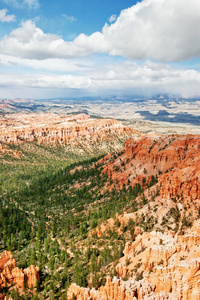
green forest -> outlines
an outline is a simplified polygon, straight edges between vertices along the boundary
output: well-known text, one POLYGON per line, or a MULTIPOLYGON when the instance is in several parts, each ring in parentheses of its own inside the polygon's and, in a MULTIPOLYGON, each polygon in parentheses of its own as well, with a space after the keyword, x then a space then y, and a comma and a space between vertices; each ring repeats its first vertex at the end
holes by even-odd
MULTIPOLYGON (((39 267, 40 277, 36 292, 24 288, 23 294, 18 294, 16 290, 8 291, 4 289, 4 293, 10 293, 13 299, 66 299, 67 290, 70 284, 74 282, 86 288, 89 284, 96 288, 104 284, 107 275, 114 276, 116 272, 113 266, 117 264, 118 259, 123 256, 123 251, 126 240, 134 238, 134 231, 136 224, 132 221, 122 228, 122 234, 118 235, 115 229, 123 225, 116 220, 115 227, 99 237, 95 234, 95 228, 101 223, 111 217, 115 218, 116 213, 121 214, 124 210, 133 212, 146 203, 144 195, 141 203, 135 202, 136 197, 143 194, 145 182, 143 186, 138 184, 133 187, 125 187, 121 190, 115 189, 109 191, 104 187, 108 179, 107 174, 102 175, 102 166, 98 161, 103 155, 97 157, 72 155, 59 147, 49 148, 30 143, 25 146, 11 146, 23 152, 21 159, 8 156, 1 157, 0 170, 0 193, 1 197, 0 206, 0 251, 7 250, 12 252, 18 267, 25 268, 33 264, 39 267)), ((146 231, 151 230, 154 223, 144 219, 142 223, 146 231)), ((156 184, 154 180, 149 185, 156 184)))

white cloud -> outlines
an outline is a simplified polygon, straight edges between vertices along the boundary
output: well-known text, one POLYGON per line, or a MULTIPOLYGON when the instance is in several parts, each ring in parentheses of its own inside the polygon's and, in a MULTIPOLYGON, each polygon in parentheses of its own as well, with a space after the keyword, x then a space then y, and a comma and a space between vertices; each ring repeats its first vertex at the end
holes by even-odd
POLYGON ((37 0, 4 0, 2 1, 8 5, 10 5, 18 8, 22 8, 27 7, 31 9, 37 9, 39 6, 39 1, 37 0))
POLYGON ((77 47, 74 43, 70 42, 66 42, 58 36, 53 34, 45 34, 42 30, 37 27, 33 21, 29 20, 22 23, 20 27, 12 31, 9 36, 5 36, 0 43, 0 53, 17 56, 23 58, 29 58, 41 60, 41 59, 54 58, 58 57, 59 58, 82 56, 89 54, 89 51, 79 46, 77 47))
POLYGON ((116 20, 117 16, 115 15, 111 15, 109 19, 108 19, 110 23, 114 22, 116 20))
POLYGON ((96 32, 89 36, 84 35, 86 34, 81 34, 71 42, 66 42, 60 37, 56 35, 52 34, 46 34, 39 28, 35 24, 31 19, 22 23, 20 27, 12 31, 9 36, 5 36, 0 43, 0 53, 5 54, 17 56, 23 58, 29 58, 36 59, 40 60, 50 58, 64 58, 83 57, 88 55, 92 53, 106 53, 110 47, 109 42, 105 40, 104 36, 100 32, 96 32))
POLYGON ((0 22, 12 22, 16 20, 15 15, 9 15, 7 14, 8 10, 7 9, 4 9, 0 10, 0 22))
POLYGON ((0 42, 0 52, 6 54, 15 55, 21 57, 37 59, 42 59, 51 57, 64 58, 85 56, 94 53, 106 53, 112 55, 120 55, 132 59, 138 60, 153 59, 164 62, 183 61, 195 57, 200 57, 200 0, 170 0, 144 0, 129 8, 123 10, 115 22, 109 25, 106 23, 101 32, 95 32, 89 36, 81 34, 71 42, 65 41, 58 36, 50 34, 46 34, 40 29, 36 27, 35 23, 29 20, 21 24, 21 27, 13 31, 0 42))
POLYGON ((113 55, 121 55, 133 59, 141 60, 149 58, 166 62, 173 61, 182 61, 196 56, 200 56, 200 31, 197 29, 200 28, 200 1, 198 0, 175 0, 145 0, 127 9, 122 11, 115 23, 109 26, 106 24, 103 29, 102 33, 107 41, 108 39, 112 45, 112 49, 108 52, 113 55))
MULTIPOLYGON (((118 93, 135 93, 144 95, 149 94, 163 93, 184 94, 191 96, 199 94, 200 78, 200 73, 193 70, 183 70, 173 68, 168 65, 147 61, 141 65, 140 65, 128 60, 117 64, 113 63, 101 65, 95 63, 91 64, 87 63, 78 66, 77 61, 71 64, 71 65, 68 69, 73 70, 78 72, 78 74, 68 75, 63 74, 48 73, 43 71, 31 72, 26 70, 24 73, 14 74, 7 72, 2 76, 0 74, 0 86, 8 87, 10 89, 18 87, 18 88, 29 89, 29 97, 33 97, 34 89, 56 89, 58 94, 60 90, 66 90, 73 89, 79 91, 85 91, 89 93, 96 90, 96 94, 107 93, 111 92, 118 93)), ((48 64, 51 64, 50 59, 48 64)), ((57 62, 53 60, 55 64, 57 62)))
POLYGON ((67 21, 72 22, 77 21, 77 19, 73 16, 71 15, 69 16, 65 14, 62 14, 62 15, 67 21))
POLYGON ((93 65, 93 62, 90 57, 90 59, 83 58, 75 59, 71 59, 67 60, 65 59, 51 58, 43 60, 31 59, 24 59, 8 55, 4 55, 0 54, 0 64, 4 66, 5 67, 15 66, 20 69, 32 69, 32 73, 44 71, 47 72, 53 72, 56 74, 65 73, 75 73, 86 72, 91 69, 93 65))

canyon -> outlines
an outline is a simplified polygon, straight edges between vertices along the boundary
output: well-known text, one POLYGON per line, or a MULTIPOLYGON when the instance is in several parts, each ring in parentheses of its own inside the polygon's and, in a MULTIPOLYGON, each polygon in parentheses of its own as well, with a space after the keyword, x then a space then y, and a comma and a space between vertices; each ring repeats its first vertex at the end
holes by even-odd
POLYGON ((101 286, 98 290, 87 288, 82 288, 72 283, 68 291, 68 300, 74 299, 81 300, 87 299, 94 300, 114 300, 145 299, 160 300, 169 299, 200 300, 200 240, 199 236, 200 232, 199 210, 200 206, 200 137, 193 135, 177 136, 179 135, 165 136, 152 135, 154 136, 140 136, 127 140, 123 149, 119 152, 109 154, 100 160, 102 167, 102 174, 107 174, 108 178, 105 188, 110 190, 115 189, 127 189, 139 184, 145 188, 143 196, 137 197, 134 201, 140 203, 145 196, 148 204, 144 204, 137 212, 125 212, 121 215, 116 214, 115 218, 108 219, 99 225, 89 236, 95 235, 99 238, 109 235, 110 230, 123 235, 123 228, 131 220, 135 223, 134 240, 126 243, 123 257, 113 264, 117 276, 112 278, 108 277, 105 286, 101 286), (152 231, 145 230, 143 225, 153 221, 152 231), (153 186, 149 185, 153 179, 153 186), (118 221, 119 227, 115 227, 118 221))
POLYGON ((175 134, 167 135, 141 133, 117 120, 91 117, 84 113, 70 115, 50 113, 19 113, 3 115, 0 120, 0 156, 2 160, 1 170, 6 176, 1 178, 2 194, 1 212, 3 217, 13 210, 18 217, 2 222, 2 238, 6 246, 10 226, 20 228, 15 237, 16 228, 12 233, 8 246, 14 249, 14 258, 19 249, 25 255, 31 266, 23 269, 17 267, 10 251, 4 251, 0 258, 0 289, 14 286, 20 291, 25 287, 35 290, 40 281, 38 265, 43 268, 41 272, 42 276, 40 299, 50 299, 54 295, 56 299, 98 300, 200 300, 200 295, 200 184, 200 136, 192 134, 182 135, 175 134), (84 163, 72 164, 72 155, 81 147, 85 147, 84 163), (11 190, 10 183, 4 184, 8 174, 15 179, 11 190), (62 155, 69 152, 70 163, 62 155), (34 149, 34 156, 27 154, 30 149, 34 149), (25 227, 20 227, 21 217, 25 227), (91 153, 92 161, 86 154, 91 153), (31 254, 34 261, 28 259, 31 254), (12 223, 7 227, 7 221, 12 223), (49 165, 46 169, 46 160, 49 165), (39 169, 36 163, 41 164, 39 169))

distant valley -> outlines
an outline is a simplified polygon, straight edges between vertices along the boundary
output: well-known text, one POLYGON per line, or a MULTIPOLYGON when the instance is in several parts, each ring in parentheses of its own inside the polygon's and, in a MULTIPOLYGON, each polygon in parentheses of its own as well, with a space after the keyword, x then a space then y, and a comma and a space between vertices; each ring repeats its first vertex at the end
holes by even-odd
POLYGON ((158 95, 158 96, 146 98, 137 98, 125 96, 119 97, 96 97, 92 98, 92 97, 73 99, 64 99, 34 100, 19 99, 9 100, 0 100, 1 115, 7 113, 25 112, 29 113, 32 112, 36 113, 47 112, 51 112, 59 114, 84 113, 101 118, 108 118, 119 119, 132 126, 137 130, 146 133, 151 133, 156 132, 162 134, 178 133, 182 134, 187 133, 200 133, 200 99, 193 99, 177 98, 164 95, 158 95))

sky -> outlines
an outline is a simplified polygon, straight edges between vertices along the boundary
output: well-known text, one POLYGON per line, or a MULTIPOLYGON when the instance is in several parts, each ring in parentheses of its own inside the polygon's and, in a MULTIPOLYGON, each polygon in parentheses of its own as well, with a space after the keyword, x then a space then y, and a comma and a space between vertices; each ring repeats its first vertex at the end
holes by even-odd
POLYGON ((29 98, 36 99, 70 97, 120 95, 134 95, 147 96, 164 93, 185 97, 200 97, 200 0, 143 0, 139 1, 131 0, 57 0, 0 0, 0 99, 13 98, 29 98))

